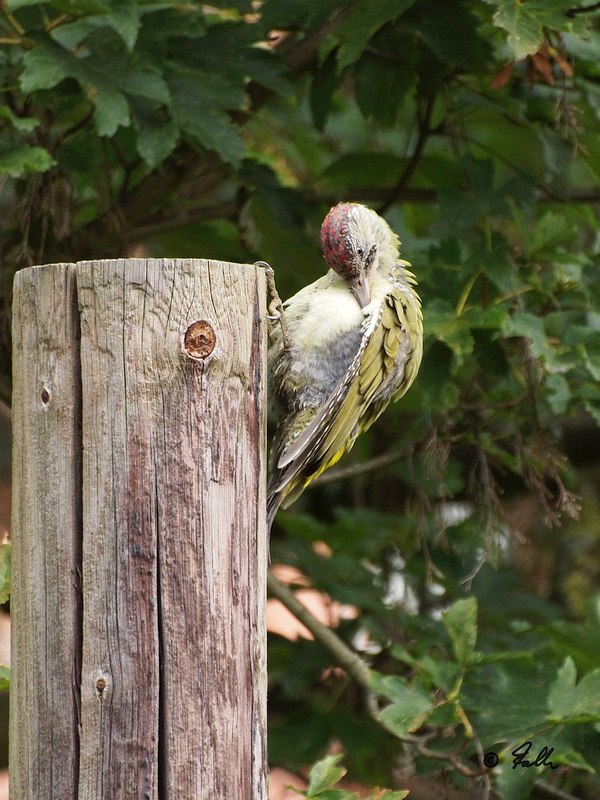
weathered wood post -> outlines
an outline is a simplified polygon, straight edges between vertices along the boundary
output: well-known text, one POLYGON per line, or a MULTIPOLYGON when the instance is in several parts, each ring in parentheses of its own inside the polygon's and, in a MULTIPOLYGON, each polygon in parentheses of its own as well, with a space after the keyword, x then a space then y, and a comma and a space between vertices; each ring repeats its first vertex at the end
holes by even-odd
POLYGON ((264 605, 267 558, 265 511, 265 280, 261 268, 215 261, 134 259, 48 265, 20 270, 14 286, 14 466, 12 678, 10 720, 11 800, 266 800, 266 674, 264 605))

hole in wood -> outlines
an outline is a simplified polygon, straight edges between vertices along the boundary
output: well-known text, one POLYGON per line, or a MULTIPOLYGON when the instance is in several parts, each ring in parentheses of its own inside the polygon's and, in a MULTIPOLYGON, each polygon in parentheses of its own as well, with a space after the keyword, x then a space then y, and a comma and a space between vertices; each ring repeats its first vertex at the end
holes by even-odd
POLYGON ((195 359, 205 359, 214 349, 216 342, 216 335, 214 330, 210 324, 205 320, 198 320, 189 326, 184 336, 184 349, 188 356, 195 359))
POLYGON ((46 405, 49 403, 50 399, 50 393, 49 391, 45 386, 42 390, 41 395, 41 399, 43 404, 46 405))

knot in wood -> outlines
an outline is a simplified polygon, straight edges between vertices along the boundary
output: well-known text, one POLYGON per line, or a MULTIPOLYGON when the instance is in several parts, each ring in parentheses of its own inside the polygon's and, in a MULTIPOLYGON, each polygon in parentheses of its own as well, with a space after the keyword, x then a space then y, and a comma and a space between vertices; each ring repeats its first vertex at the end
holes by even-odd
POLYGON ((216 342, 216 333, 210 324, 205 320, 199 320, 192 323, 188 328, 184 336, 184 350, 189 357, 196 359, 204 359, 211 354, 214 349, 216 342))

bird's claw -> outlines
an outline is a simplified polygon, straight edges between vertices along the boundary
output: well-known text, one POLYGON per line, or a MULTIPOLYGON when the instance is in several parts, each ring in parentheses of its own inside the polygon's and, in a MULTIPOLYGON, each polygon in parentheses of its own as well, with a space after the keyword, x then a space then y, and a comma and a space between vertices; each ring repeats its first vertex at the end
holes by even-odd
MULTIPOLYGON (((283 304, 277 290, 275 282, 275 275, 271 266, 266 261, 256 261, 254 265, 265 270, 267 285, 267 290, 270 298, 267 309, 268 310, 267 319, 271 322, 279 322, 284 349, 288 347, 288 343, 287 331, 284 317, 283 304)), ((274 336, 270 336, 272 343, 274 343, 274 336)))

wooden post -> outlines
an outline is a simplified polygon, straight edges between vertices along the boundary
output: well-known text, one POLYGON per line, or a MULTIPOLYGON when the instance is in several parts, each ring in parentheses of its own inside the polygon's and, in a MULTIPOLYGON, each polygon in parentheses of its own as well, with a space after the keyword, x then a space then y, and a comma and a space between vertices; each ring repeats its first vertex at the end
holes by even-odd
POLYGON ((31 267, 16 274, 14 294, 14 473, 11 734, 11 800, 266 800, 266 674, 264 605, 267 558, 265 510, 265 280, 260 267, 219 262, 151 259, 88 262, 31 267))

